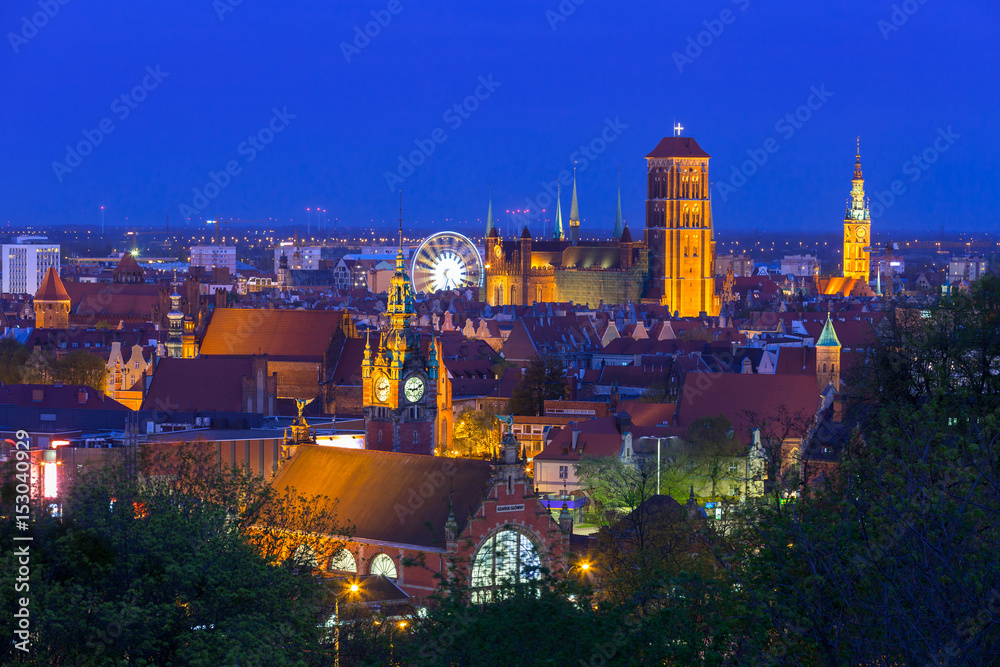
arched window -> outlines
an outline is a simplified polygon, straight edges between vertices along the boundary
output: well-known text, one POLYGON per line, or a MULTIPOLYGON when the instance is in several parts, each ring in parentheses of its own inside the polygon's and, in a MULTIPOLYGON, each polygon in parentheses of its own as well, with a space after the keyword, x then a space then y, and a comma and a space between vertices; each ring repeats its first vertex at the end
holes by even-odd
POLYGON ((479 589, 473 596, 479 601, 486 601, 496 596, 496 587, 524 583, 539 579, 540 556, 537 545, 525 535, 515 530, 507 528, 488 538, 476 553, 473 561, 471 584, 474 589, 479 589))
POLYGON ((353 573, 357 573, 357 567, 355 559, 352 553, 343 547, 330 558, 328 569, 334 571, 341 571, 353 573))
POLYGON ((296 549, 293 555, 293 561, 296 566, 301 566, 311 568, 316 568, 318 565, 318 560, 315 551, 308 544, 301 544, 296 549))
POLYGON ((370 565, 370 574, 384 576, 390 579, 397 579, 397 570, 394 561, 384 553, 380 553, 373 558, 370 565))

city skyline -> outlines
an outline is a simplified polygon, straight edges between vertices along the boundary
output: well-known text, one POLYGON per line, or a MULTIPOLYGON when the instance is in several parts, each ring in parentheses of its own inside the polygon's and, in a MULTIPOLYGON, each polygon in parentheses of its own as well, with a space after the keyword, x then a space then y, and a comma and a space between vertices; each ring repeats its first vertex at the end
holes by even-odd
MULTIPOLYGON (((106 206, 109 225, 154 224, 167 216, 179 227, 182 206, 205 218, 286 219, 305 226, 307 206, 321 205, 344 226, 395 221, 397 189, 405 190, 404 217, 420 221, 483 222, 491 192, 495 212, 526 208, 576 161, 583 234, 608 235, 613 226, 620 169, 623 213, 634 230, 643 219, 644 155, 678 123, 713 156, 712 210, 718 230, 758 228, 780 232, 836 231, 846 199, 858 135, 872 204, 873 230, 988 231, 997 205, 990 161, 1000 137, 983 112, 997 103, 989 50, 984 48, 993 7, 973 7, 960 17, 931 2, 899 15, 892 4, 789 11, 740 0, 703 7, 668 8, 666 32, 645 14, 597 4, 539 7, 519 3, 492 9, 459 8, 442 15, 428 5, 373 6, 286 8, 282 15, 249 6, 136 9, 128 16, 67 5, 33 32, 22 21, 38 8, 25 3, 0 10, 9 49, 4 81, 19 101, 0 112, 9 129, 0 144, 8 158, 0 175, 0 222, 12 227, 100 223, 100 205, 106 206), (197 50, 173 50, 163 27, 176 24, 204 40, 197 50), (91 140, 97 145, 78 162, 67 149, 91 140), (964 39, 954 44, 946 35, 960 26, 964 39), (203 208, 195 191, 214 190, 203 208)), ((539 235, 552 226, 535 221, 531 232, 539 235)))

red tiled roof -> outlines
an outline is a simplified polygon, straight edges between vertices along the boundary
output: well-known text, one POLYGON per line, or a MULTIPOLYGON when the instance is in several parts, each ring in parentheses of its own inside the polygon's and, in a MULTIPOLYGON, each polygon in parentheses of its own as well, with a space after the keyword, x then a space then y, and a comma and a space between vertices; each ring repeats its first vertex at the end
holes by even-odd
POLYGON ((618 432, 614 416, 579 422, 561 429, 547 445, 543 451, 535 456, 533 460, 544 460, 577 461, 583 456, 607 457, 620 455, 622 447, 622 435, 618 432), (578 432, 576 448, 572 446, 573 434, 574 430, 578 432))
POLYGON ((87 386, 79 385, 54 385, 21 384, 0 386, 0 405, 27 407, 95 409, 112 410, 129 410, 126 406, 87 386))
POLYGON ((252 373, 252 362, 249 356, 235 357, 201 357, 194 359, 161 358, 158 362, 142 406, 142 410, 155 410, 159 412, 191 412, 206 411, 243 412, 243 402, 242 378, 252 373))
POLYGON ((70 301, 70 298, 59 276, 54 267, 49 267, 43 279, 42 283, 34 297, 36 301, 70 301))
POLYGON ((601 386, 615 384, 628 387, 650 387, 662 381, 671 372, 672 364, 664 366, 649 367, 635 366, 605 366, 602 370, 600 378, 597 383, 601 386))
POLYGON ((736 434, 744 443, 748 442, 750 429, 761 420, 773 421, 791 417, 797 422, 810 423, 818 412, 820 393, 815 376, 719 373, 712 374, 688 373, 685 378, 678 405, 678 425, 686 428, 699 418, 725 415, 733 424, 736 434))
POLYGON ((201 355, 235 355, 268 354, 270 359, 322 359, 329 349, 333 336, 339 328, 342 318, 340 311, 279 310, 275 309, 232 309, 224 308, 215 310, 207 329, 201 348, 201 355))
POLYGON ((708 158, 711 156, 705 152, 692 137, 663 137, 651 153, 646 156, 647 158, 670 157, 689 157, 708 158))
POLYGON ((673 418, 676 408, 675 404, 654 403, 632 400, 619 402, 618 410, 628 412, 633 425, 643 427, 659 426, 663 424, 669 424, 673 418))
POLYGON ((290 487, 307 496, 320 495, 339 502, 336 511, 339 519, 354 524, 353 538, 444 549, 449 496, 452 500, 459 533, 463 531, 470 517, 479 507, 491 484, 492 464, 483 461, 302 445, 291 460, 282 467, 272 484, 278 491, 290 487), (429 498, 424 495, 427 487, 433 489, 429 498), (421 498, 421 503, 412 502, 414 497, 421 498))
POLYGON ((336 386, 353 386, 362 384, 361 368, 366 342, 364 338, 348 338, 344 343, 331 378, 336 386))

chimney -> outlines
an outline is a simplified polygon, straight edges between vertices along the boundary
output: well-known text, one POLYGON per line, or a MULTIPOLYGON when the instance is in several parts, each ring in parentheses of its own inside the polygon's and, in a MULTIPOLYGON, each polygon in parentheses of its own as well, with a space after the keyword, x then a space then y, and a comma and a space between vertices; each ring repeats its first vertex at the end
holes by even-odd
POLYGON ((87 394, 86 390, 78 390, 78 404, 85 404, 87 401, 87 394))
POLYGON ((842 423, 845 409, 845 403, 843 397, 839 394, 834 397, 833 406, 833 423, 842 423))

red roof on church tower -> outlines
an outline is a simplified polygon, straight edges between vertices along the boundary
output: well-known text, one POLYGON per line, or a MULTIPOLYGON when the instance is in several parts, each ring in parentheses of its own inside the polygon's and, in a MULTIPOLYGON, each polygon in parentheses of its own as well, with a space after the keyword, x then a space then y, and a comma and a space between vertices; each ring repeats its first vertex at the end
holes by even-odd
POLYGON ((37 301, 71 301, 70 297, 67 292, 62 281, 54 267, 49 267, 44 277, 41 285, 34 298, 37 301))
POLYGON ((138 264, 134 257, 130 252, 126 252, 122 257, 119 263, 114 270, 115 273, 121 272, 128 273, 143 273, 143 269, 138 264))
POLYGON ((704 151, 692 137, 664 137, 646 158, 688 157, 707 158, 712 157, 704 151))

